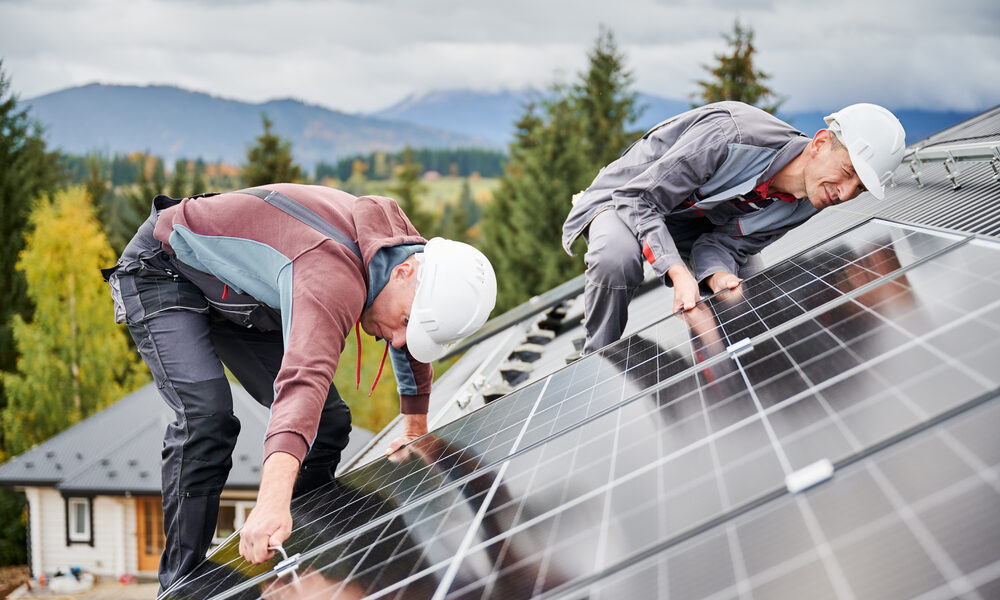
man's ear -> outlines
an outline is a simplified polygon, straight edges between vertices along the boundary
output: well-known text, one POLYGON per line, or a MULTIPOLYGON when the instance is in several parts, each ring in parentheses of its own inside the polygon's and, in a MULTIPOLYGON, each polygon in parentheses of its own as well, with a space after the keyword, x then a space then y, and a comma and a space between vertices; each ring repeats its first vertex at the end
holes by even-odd
POLYGON ((816 156, 825 144, 829 143, 830 132, 826 129, 820 129, 816 133, 810 141, 808 147, 809 154, 812 158, 816 156))
POLYGON ((397 279, 405 279, 411 276, 415 272, 416 268, 415 264, 411 261, 405 261, 392 269, 392 278, 397 279))

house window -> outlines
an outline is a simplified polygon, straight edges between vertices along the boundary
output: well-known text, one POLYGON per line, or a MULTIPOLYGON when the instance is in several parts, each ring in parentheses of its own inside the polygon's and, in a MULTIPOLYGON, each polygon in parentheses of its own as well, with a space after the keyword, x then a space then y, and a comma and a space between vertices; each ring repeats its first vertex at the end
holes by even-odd
POLYGON ((66 499, 67 546, 73 543, 87 543, 93 546, 93 531, 92 522, 93 518, 92 499, 87 497, 71 497, 66 499))
POLYGON ((213 544, 220 544, 237 530, 241 528, 253 507, 255 502, 248 501, 222 500, 220 503, 219 513, 215 535, 213 539, 213 544))

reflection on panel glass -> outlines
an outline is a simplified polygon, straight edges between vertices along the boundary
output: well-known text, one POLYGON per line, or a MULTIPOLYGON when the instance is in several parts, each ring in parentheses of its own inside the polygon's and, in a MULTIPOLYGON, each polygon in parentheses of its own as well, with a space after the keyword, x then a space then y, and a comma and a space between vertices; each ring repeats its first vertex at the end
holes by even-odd
MULTIPOLYGON (((518 598, 586 589, 586 597, 656 597, 663 589, 682 597, 733 597, 747 593, 796 597, 882 597, 915 590, 970 589, 989 582, 975 573, 997 567, 998 551, 986 565, 953 553, 964 552, 961 540, 949 531, 948 503, 934 499, 941 486, 967 486, 1000 458, 997 446, 973 437, 958 447, 959 415, 1000 388, 1000 246, 873 221, 747 280, 738 292, 717 296, 583 359, 418 440, 397 460, 378 459, 293 503, 294 531, 284 550, 298 555, 294 577, 243 563, 232 539, 166 596, 170 598, 488 598, 518 598), (905 584, 892 578, 884 590, 871 577, 868 554, 887 544, 900 546, 921 570, 905 584), (819 460, 852 467, 806 495, 788 496, 785 477, 819 460), (918 435, 939 441, 892 456, 882 448, 918 435), (905 475, 913 460, 941 466, 924 478, 905 475), (852 498, 862 513, 836 512, 826 498, 852 498), (951 434, 919 433, 941 420, 951 434)), ((979 497, 956 495, 975 516, 991 509, 983 490, 997 491, 995 470, 992 488, 980 481, 979 497)))
POLYGON ((756 597, 803 598, 973 597, 993 599, 1000 588, 1000 489, 996 475, 1000 467, 1000 443, 994 433, 1000 429, 1000 398, 990 402, 839 471, 832 480, 796 496, 785 496, 710 529, 690 540, 667 540, 647 555, 563 587, 558 597, 595 600, 629 597, 731 598, 752 595, 756 597))

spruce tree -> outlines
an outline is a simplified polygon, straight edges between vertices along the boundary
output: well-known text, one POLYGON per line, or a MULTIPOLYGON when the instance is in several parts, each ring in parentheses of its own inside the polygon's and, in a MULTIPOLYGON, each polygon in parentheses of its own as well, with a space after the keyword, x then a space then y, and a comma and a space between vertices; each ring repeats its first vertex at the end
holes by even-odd
POLYGON ((191 188, 193 196, 194 195, 210 192, 206 178, 206 166, 204 161, 200 157, 194 162, 193 173, 193 180, 191 188))
POLYGON ((756 106, 772 114, 779 108, 783 100, 765 83, 771 76, 754 67, 754 57, 756 49, 753 43, 754 31, 749 27, 744 27, 736 20, 731 34, 722 34, 729 48, 729 53, 715 54, 716 64, 713 68, 705 64, 704 69, 712 75, 711 79, 696 81, 702 89, 699 99, 706 103, 728 100, 739 101, 756 106))
POLYGON ((467 243, 470 241, 468 231, 474 222, 469 210, 469 206, 476 206, 472 199, 471 188, 467 178, 463 183, 461 194, 457 201, 446 206, 441 219, 440 233, 442 237, 467 243))
POLYGON ((192 195, 188 181, 188 161, 185 159, 176 159, 168 187, 167 194, 175 198, 183 198, 192 195))
POLYGON ((110 206, 108 199, 110 187, 108 178, 105 174, 103 162, 97 154, 90 154, 85 159, 87 171, 87 177, 84 185, 88 195, 97 212, 99 220, 103 223, 108 221, 110 217, 109 212, 110 206))
POLYGON ((589 185, 600 168, 618 157, 634 136, 627 131, 627 124, 636 117, 635 94, 630 90, 631 78, 610 32, 602 30, 592 50, 588 53, 589 67, 571 88, 554 86, 538 113, 532 104, 516 124, 515 139, 509 150, 510 157, 501 184, 484 216, 482 228, 486 253, 494 263, 500 281, 496 313, 507 310, 580 274, 584 266, 580 256, 568 257, 561 249, 562 226, 570 207, 571 197, 589 185))
MULTIPOLYGON (((23 274, 14 268, 25 245, 25 235, 32 206, 42 194, 53 193, 63 181, 57 161, 59 155, 47 151, 40 125, 29 116, 27 109, 19 108, 17 99, 10 91, 10 82, 3 69, 3 63, 0 59, 0 371, 14 369, 17 354, 10 325, 15 314, 28 319, 32 308, 23 274)), ((6 393, 0 380, 0 410, 6 403, 6 393)), ((3 442, 3 434, 0 430, 0 448, 3 442)))
POLYGON ((291 148, 291 142, 270 131, 274 123, 262 112, 262 120, 264 131, 262 135, 256 138, 256 144, 248 149, 247 156, 247 162, 242 166, 241 173, 244 184, 249 187, 259 186, 275 183, 294 183, 303 181, 303 173, 301 168, 294 163, 291 148))
POLYGON ((551 98, 543 103, 544 117, 536 116, 532 105, 517 123, 515 140, 510 147, 511 157, 504 176, 484 219, 483 230, 485 250, 496 268, 499 285, 496 314, 501 313, 579 274, 582 268, 581 258, 567 256, 560 248, 562 226, 572 195, 587 185, 593 176, 593 169, 585 151, 583 125, 571 96, 564 88, 554 88, 551 98))
POLYGON ((633 79, 631 73, 625 68, 625 55, 618 51, 612 31, 602 28, 593 48, 588 52, 589 66, 586 72, 580 74, 580 81, 573 87, 583 125, 588 156, 597 169, 617 159, 639 133, 627 131, 627 126, 639 117, 639 111, 636 106, 636 93, 631 90, 633 79))
POLYGON ((116 187, 106 198, 106 206, 100 208, 98 212, 102 217, 102 228, 116 256, 120 255, 139 227, 150 215, 153 197, 164 192, 162 162, 157 158, 143 154, 136 154, 129 158, 139 164, 135 182, 129 185, 116 187))
POLYGON ((407 147, 404 151, 402 164, 396 168, 395 183, 387 189, 399 204, 403 211, 420 234, 429 239, 436 234, 433 217, 420 206, 420 196, 427 191, 420 178, 422 165, 414 161, 412 148, 407 147))
POLYGON ((467 177, 463 182, 459 200, 459 205, 461 209, 467 216, 466 229, 470 228, 480 221, 482 210, 473 197, 470 181, 467 177))
POLYGON ((349 177, 345 182, 344 191, 356 196, 365 196, 368 180, 366 176, 369 166, 367 162, 359 159, 354 159, 351 164, 351 173, 349 177))
POLYGON ((12 455, 22 452, 104 407, 142 384, 148 373, 126 343, 125 332, 114 323, 113 311, 106 285, 98 274, 99 268, 114 262, 114 256, 96 220, 93 209, 83 187, 73 187, 57 193, 51 201, 46 196, 32 212, 30 218, 31 232, 16 268, 26 276, 29 296, 36 306, 31 321, 15 316, 12 324, 19 355, 16 371, 1 374, 9 396, 2 420, 7 452, 12 455))

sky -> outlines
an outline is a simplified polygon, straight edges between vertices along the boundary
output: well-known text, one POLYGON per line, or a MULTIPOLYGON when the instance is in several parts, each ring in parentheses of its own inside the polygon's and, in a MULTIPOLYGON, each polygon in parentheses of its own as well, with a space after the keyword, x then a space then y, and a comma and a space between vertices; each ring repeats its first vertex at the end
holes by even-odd
POLYGON ((23 99, 87 83, 142 85, 165 84, 253 103, 287 97, 350 113, 371 113, 414 95, 449 89, 497 90, 547 86, 573 80, 586 65, 586 55, 604 25, 614 34, 639 91, 674 99, 688 99, 716 53, 726 50, 722 33, 731 31, 735 18, 756 31, 757 67, 772 76, 770 86, 786 99, 783 111, 830 110, 862 100, 897 108, 975 111, 1000 105, 1000 1, 989 0, 490 0, 0 0, 0 57, 12 91, 23 99))

